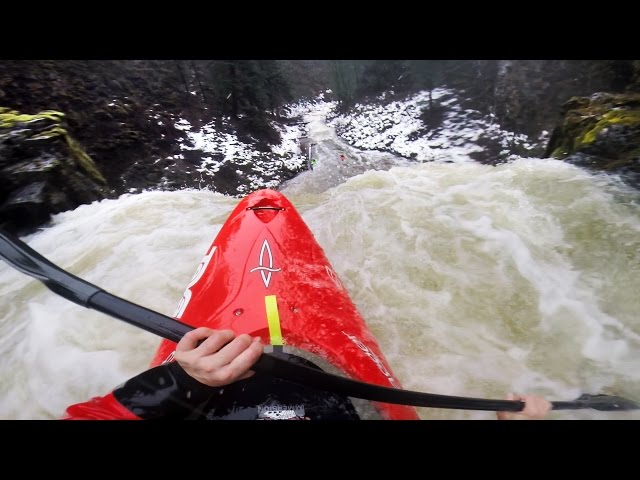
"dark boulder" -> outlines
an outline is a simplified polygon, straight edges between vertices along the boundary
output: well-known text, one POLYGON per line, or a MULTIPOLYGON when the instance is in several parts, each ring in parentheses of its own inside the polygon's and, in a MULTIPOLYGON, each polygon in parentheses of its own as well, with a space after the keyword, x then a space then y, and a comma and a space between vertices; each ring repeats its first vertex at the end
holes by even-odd
POLYGON ((47 111, 34 115, 27 115, 5 108, 0 108, 0 227, 17 234, 26 234, 49 220, 50 215, 75 208, 80 205, 102 199, 109 195, 105 179, 87 154, 66 130, 62 113, 47 111))
POLYGON ((597 93, 589 97, 574 97, 564 104, 564 123, 555 129, 547 149, 546 156, 550 156, 593 169, 619 174, 629 183, 638 187, 640 176, 640 93, 617 94, 597 93))

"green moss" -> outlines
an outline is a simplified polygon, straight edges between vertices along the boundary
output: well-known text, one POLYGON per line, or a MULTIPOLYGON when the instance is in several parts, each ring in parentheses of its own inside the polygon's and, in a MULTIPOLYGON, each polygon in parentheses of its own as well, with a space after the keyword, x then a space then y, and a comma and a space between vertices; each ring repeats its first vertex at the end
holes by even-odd
POLYGON ((68 135, 67 130, 59 126, 53 126, 48 130, 41 132, 36 135, 32 136, 31 139, 38 140, 52 138, 58 136, 63 136, 68 135))
POLYGON ((64 113, 56 111, 50 110, 43 111, 35 115, 21 114, 18 112, 5 107, 0 107, 0 128, 12 128, 19 123, 28 123, 36 120, 47 119, 57 123, 61 121, 64 116, 64 113))
POLYGON ((564 113, 568 111, 588 107, 590 103, 590 99, 587 97, 582 97, 572 96, 563 106, 564 113))
POLYGON ((65 137, 67 143, 77 162, 85 171, 88 174, 97 181, 107 186, 107 182, 91 158, 71 136, 67 134, 65 137))
POLYGON ((69 149, 78 166, 86 172, 93 179, 102 184, 107 185, 107 181, 101 173, 91 158, 80 145, 60 124, 63 120, 65 114, 61 112, 50 110, 46 110, 33 115, 23 114, 5 107, 0 107, 0 128, 12 128, 19 124, 26 124, 38 120, 46 119, 55 123, 50 128, 31 137, 34 140, 51 138, 61 136, 64 138, 69 149))
POLYGON ((555 158, 561 159, 575 152, 580 145, 578 139, 582 138, 586 132, 592 129, 597 122, 597 116, 583 110, 574 110, 567 113, 564 122, 561 135, 556 139, 552 147, 552 152, 551 156, 555 158))
POLYGON ((619 124, 632 126, 636 125, 640 125, 640 110, 610 110, 604 114, 598 122, 580 138, 578 140, 576 146, 579 148, 584 145, 592 144, 597 138, 599 133, 604 129, 610 126, 619 124))
POLYGON ((551 157, 558 159, 562 159, 568 155, 568 151, 563 146, 559 146, 561 147, 557 147, 551 154, 551 157))

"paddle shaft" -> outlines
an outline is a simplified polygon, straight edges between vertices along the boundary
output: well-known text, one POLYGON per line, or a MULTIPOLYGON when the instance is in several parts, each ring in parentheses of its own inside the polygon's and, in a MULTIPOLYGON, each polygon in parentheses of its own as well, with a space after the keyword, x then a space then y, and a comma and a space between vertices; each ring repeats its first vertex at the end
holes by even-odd
MULTIPOLYGON (((264 353, 251 368, 255 371, 272 375, 294 382, 322 390, 330 391, 348 396, 382 402, 436 408, 469 409, 495 411, 520 411, 524 406, 524 402, 501 400, 491 400, 430 394, 397 389, 368 384, 289 362, 270 354, 264 353)), ((177 342, 193 328, 176 320, 114 296, 101 290, 90 298, 86 306, 122 320, 150 332, 172 341, 177 342)))
MULTIPOLYGON (((389 388, 355 381, 350 379, 292 363, 272 355, 264 353, 252 367, 255 371, 274 375, 292 382, 303 384, 317 389, 331 391, 339 394, 376 401, 424 407, 492 411, 504 411, 519 412, 525 407, 522 401, 496 400, 441 395, 389 388)), ((174 319, 122 299, 103 291, 99 291, 90 298, 86 306, 129 323, 157 335, 177 343, 188 332, 194 328, 174 319)), ((591 408, 586 402, 572 401, 553 401, 552 405, 554 410, 582 409, 591 408)))

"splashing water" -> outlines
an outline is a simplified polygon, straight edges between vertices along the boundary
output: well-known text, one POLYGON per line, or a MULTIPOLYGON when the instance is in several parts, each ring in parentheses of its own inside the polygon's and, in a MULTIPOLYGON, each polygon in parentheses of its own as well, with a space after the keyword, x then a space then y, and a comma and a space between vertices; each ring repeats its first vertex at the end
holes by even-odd
MULTIPOLYGON (((472 164, 427 164, 348 172, 325 187, 304 190, 300 185, 323 181, 322 170, 302 174, 283 190, 303 216, 348 289, 405 388, 443 394, 502 399, 508 391, 538 393, 554 400, 570 400, 584 393, 609 393, 640 400, 640 234, 639 197, 607 177, 593 175, 560 161, 525 159, 497 167, 472 164)), ((238 200, 206 191, 145 192, 89 205, 55 216, 53 225, 25 239, 32 247, 63 268, 112 293, 171 316, 198 262, 238 200)), ((147 368, 160 339, 122 322, 75 305, 51 293, 43 285, 0 262, 0 419, 59 418, 69 404, 107 393, 121 382, 147 368)), ((640 418, 637 412, 564 411, 551 413, 550 418, 640 418)), ((420 409, 422 418, 495 418, 492 412, 420 409)), ((379 161, 384 154, 370 155, 361 152, 362 165, 379 161)))

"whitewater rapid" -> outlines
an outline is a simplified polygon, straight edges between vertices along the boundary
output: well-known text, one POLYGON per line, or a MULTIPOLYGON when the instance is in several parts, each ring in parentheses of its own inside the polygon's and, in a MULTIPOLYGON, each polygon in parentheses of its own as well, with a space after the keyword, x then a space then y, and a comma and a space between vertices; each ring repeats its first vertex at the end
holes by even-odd
MULTIPOLYGON (((335 152, 346 146, 320 143, 326 148, 317 168, 294 179, 282 190, 300 211, 350 293, 404 387, 439 394, 500 398, 510 391, 539 393, 553 400, 569 400, 583 393, 609 393, 640 400, 640 208, 637 195, 610 177, 592 174, 557 160, 524 159, 496 167, 469 163, 429 163, 376 168, 376 162, 390 162, 387 155, 361 153, 356 166, 340 165, 335 152)), ((51 225, 23 240, 56 264, 114 294, 171 316, 199 261, 238 200, 207 191, 187 191, 149 192, 94 203, 55 216, 51 225)), ((147 368, 160 339, 124 323, 65 301, 38 282, 0 263, 0 419, 48 419, 61 417, 67 405, 102 394, 147 368)), ((550 414, 554 419, 640 419, 638 412, 563 411, 550 414)), ((423 419, 495 418, 491 412, 419 409, 423 419)))

